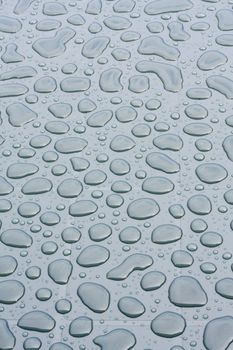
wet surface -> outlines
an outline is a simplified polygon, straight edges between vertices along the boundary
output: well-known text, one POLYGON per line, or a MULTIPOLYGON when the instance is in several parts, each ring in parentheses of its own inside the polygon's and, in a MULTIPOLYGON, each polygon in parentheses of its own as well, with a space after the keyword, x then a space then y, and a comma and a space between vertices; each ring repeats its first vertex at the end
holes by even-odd
POLYGON ((69 0, 0 0, 0 282, 0 350, 51 350, 156 350, 233 350, 233 320, 232 313, 233 291, 232 231, 233 189, 233 114, 232 110, 233 88, 233 0, 69 0))

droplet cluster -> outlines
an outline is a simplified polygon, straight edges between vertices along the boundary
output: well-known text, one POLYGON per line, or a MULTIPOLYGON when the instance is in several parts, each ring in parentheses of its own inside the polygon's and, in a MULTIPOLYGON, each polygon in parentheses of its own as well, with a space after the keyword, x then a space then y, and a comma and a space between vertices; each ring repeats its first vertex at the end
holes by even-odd
POLYGON ((0 350, 99 350, 192 350, 233 350, 233 239, 233 55, 233 0, 0 0, 0 350))

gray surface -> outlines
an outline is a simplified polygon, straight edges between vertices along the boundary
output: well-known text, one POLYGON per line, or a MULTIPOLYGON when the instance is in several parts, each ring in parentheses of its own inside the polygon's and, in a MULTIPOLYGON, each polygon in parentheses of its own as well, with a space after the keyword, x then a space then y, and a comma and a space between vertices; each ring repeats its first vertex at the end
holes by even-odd
MULTIPOLYGON (((155 11, 161 2, 166 8, 163 13, 148 14, 149 1, 121 1, 93 0, 49 2, 45 1, 3 0, 0 9, 0 50, 1 62, 0 68, 1 154, 1 190, 0 207, 10 207, 0 213, 1 229, 0 256, 13 256, 17 261, 17 269, 6 277, 10 263, 2 264, 0 282, 0 318, 7 320, 11 334, 7 333, 6 323, 1 320, 0 349, 31 349, 25 339, 36 336, 42 341, 41 349, 49 349, 52 344, 62 342, 51 350, 66 350, 64 343, 74 349, 98 349, 100 344, 103 350, 152 349, 169 350, 176 345, 178 349, 222 350, 232 348, 233 335, 232 316, 233 280, 227 280, 223 296, 216 292, 216 283, 225 278, 232 278, 232 199, 224 200, 224 193, 232 188, 233 152, 232 129, 228 117, 232 115, 233 80, 213 81, 208 77, 221 76, 232 79, 233 14, 231 1, 192 0, 154 1, 155 11), (77 289, 85 282, 96 283, 105 287, 110 293, 110 303, 105 312, 99 313, 88 308, 77 293, 77 289), (53 330, 44 333, 22 329, 22 316, 32 311, 43 311, 57 321, 53 330), (138 253, 148 255, 142 259, 145 270, 134 271, 124 280, 112 280, 107 273, 132 255, 138 253), (175 312, 185 319, 186 327, 182 334, 169 338, 174 326, 179 324, 178 319, 170 323, 166 320, 165 334, 161 336, 153 332, 152 320, 164 312, 175 312), (67 259, 74 267, 68 282, 62 285, 55 282, 48 274, 48 264, 59 259, 67 259), (159 244, 151 240, 152 232, 157 226, 171 224, 180 227, 184 235, 174 242, 159 244), (169 194, 148 193, 141 188, 144 180, 153 177, 162 177, 172 182, 169 194), (68 332, 71 322, 82 315, 93 320, 93 331, 83 338, 74 337, 68 332), (119 310, 118 303, 122 297, 134 297, 144 305, 145 312, 137 317, 127 316, 119 310), (75 262, 81 251, 93 245, 106 248, 101 250, 96 262, 103 261, 102 265, 85 267, 75 262), (149 271, 161 271, 166 277, 166 282, 157 290, 145 291, 140 284, 142 277, 149 271), (22 188, 29 180, 43 177, 51 181, 52 187, 47 193, 36 194, 38 183, 33 187, 34 193, 27 194, 22 188), (111 227, 113 234, 98 243, 90 239, 88 229, 98 223, 103 223, 111 227), (92 201, 93 212, 89 215, 72 216, 71 204, 83 200, 92 201), (128 226, 137 227, 141 233, 140 239, 133 244, 120 241, 119 233, 128 226), (33 243, 26 247, 16 247, 20 232, 10 232, 11 245, 3 238, 8 229, 22 230, 32 237, 33 243), (215 247, 208 247, 199 242, 203 232, 218 232, 222 237, 222 243, 215 247), (55 103, 65 103, 72 106, 72 113, 65 118, 56 118, 48 109, 55 103), (193 136, 184 132, 184 127, 192 123, 204 123, 211 127, 209 135, 201 136, 203 125, 199 130, 200 135, 193 136), (168 63, 168 85, 155 74, 147 71, 154 67, 150 62, 168 63), (153 152, 158 152, 177 162, 163 171, 164 163, 156 159, 154 168, 150 166, 147 156, 153 152), (120 176, 110 171, 110 163, 116 159, 123 159, 131 165, 128 173, 120 176), (177 292, 182 305, 178 306, 167 292, 177 276, 187 282, 177 292), (71 226, 77 227, 82 237, 72 244, 65 242, 61 235, 64 229, 71 226), (116 110, 129 106, 137 112, 137 118, 126 123, 119 121, 116 110), (14 69, 25 66, 35 68, 29 71, 32 77, 6 79, 5 72, 13 73, 14 69), (124 181, 131 185, 131 191, 112 198, 112 184, 117 181, 124 181), (167 138, 160 149, 154 140, 158 135, 175 134, 175 150, 169 150, 167 138), (75 171, 70 160, 73 156, 88 160, 90 166, 84 171, 75 171), (146 198, 154 200, 155 211, 150 215, 144 199, 140 202, 136 214, 131 212, 133 201, 146 198), (181 265, 188 259, 190 266, 176 267, 171 257, 176 250, 183 250, 192 255, 181 255, 181 265), (72 307, 70 313, 62 314, 57 311, 56 302, 64 298, 70 301, 72 307), (85 97, 96 105, 94 110, 84 113, 77 106, 85 97), (41 302, 35 294, 41 287, 52 290, 51 299, 41 302), (64 92, 74 84, 60 84, 64 78, 83 78, 76 81, 78 89, 86 91, 64 92), (197 219, 205 220, 207 226, 201 234, 193 231, 190 226, 197 219), (205 107, 205 114, 187 115, 186 106, 199 105, 205 107), (90 184, 85 176, 91 171, 95 172, 91 182, 99 178, 98 169, 107 175, 100 184, 90 184), (176 219, 168 208, 175 204, 182 205, 186 214, 176 219), (37 82, 48 75, 56 81, 52 92, 41 92, 46 86, 45 81, 37 82), (26 270, 33 266, 41 267, 41 276, 33 280, 27 277, 26 270), (35 147, 33 136, 47 135, 49 143, 42 148, 35 147), (204 168, 204 178, 198 178, 197 166, 210 163, 219 164, 208 171, 204 168), (37 24, 51 19, 56 29, 42 31, 37 24), (19 281, 25 288, 24 296, 18 289, 2 282, 10 280, 19 281), (120 48, 124 50, 127 60, 121 61, 114 58, 113 51, 120 48), (64 187, 70 197, 66 198, 57 188, 65 179, 74 179, 64 187), (107 110, 109 118, 103 112, 98 124, 88 119, 92 114, 107 110), (56 242, 55 250, 48 255, 42 247, 47 242, 56 242), (83 23, 77 27, 68 18, 76 14, 82 15, 83 23), (213 263, 217 269, 212 273, 203 272, 202 263, 213 263), (197 99, 190 98, 190 88, 205 88, 197 99), (14 62, 14 55, 8 51, 16 43, 21 62, 14 62), (25 147, 34 150, 32 157, 24 159, 19 155, 25 147), (97 337, 112 331, 115 336, 104 344, 97 337), (58 41, 51 40, 40 52, 41 39, 54 37, 57 31, 58 41), (202 139, 208 140, 206 149, 197 149, 195 142, 202 139), (54 175, 56 164, 65 167, 65 173, 59 176, 54 175), (45 212, 57 214, 51 227, 45 216, 45 212), (147 102, 152 99, 158 100, 156 110, 149 110, 147 102), (195 195, 201 195, 194 209, 188 201, 195 195), (34 207, 41 209, 32 218, 25 217, 34 207), (72 74, 66 74, 66 64, 76 65, 72 74), (75 154, 69 136, 78 138, 75 154), (32 114, 13 103, 21 103, 38 115, 32 114), (149 32, 153 21, 160 32, 149 32), (95 41, 91 51, 86 43, 94 37, 95 41), (132 77, 139 75, 143 78, 137 85, 132 77), (127 34, 135 36, 135 40, 124 41, 127 34), (52 133, 54 127, 62 129, 63 134, 52 133), (207 322, 222 317, 213 327, 207 322), (64 13, 54 15, 55 4, 59 5, 58 12, 64 13), (228 41, 228 46, 219 44, 219 39, 228 41), (194 30, 199 22, 205 30, 194 30), (22 211, 21 204, 26 202, 30 204, 22 211), (8 16, 19 21, 14 22, 1 16, 8 16), (186 34, 175 31, 182 26, 186 34), (32 164, 27 174, 25 163, 32 164), (56 141, 66 139, 61 147, 56 141), (204 290, 201 297, 198 281, 204 290), (52 13, 44 14, 50 5, 52 13), (178 135, 183 142, 177 146, 178 135), (124 139, 113 139, 122 134, 124 139), (155 115, 150 122, 148 114, 155 115), (12 290, 14 303, 10 304, 12 290), (63 47, 62 38, 68 41, 63 47), (16 162, 22 165, 11 168, 16 162), (170 48, 164 46, 159 36, 170 48), (205 92, 208 98, 201 100, 205 92), (116 204, 115 209, 111 203, 112 199, 116 204), (118 25, 118 30, 109 28, 118 25), (178 82, 181 73, 183 82, 178 82), (183 277, 194 277, 192 281, 183 277)), ((90 285, 92 305, 101 309, 106 295, 99 297, 94 285, 90 285)), ((96 258, 92 250, 84 259, 88 266, 96 258)), ((161 191, 162 185, 160 181, 155 190, 161 191)), ((87 203, 81 202, 82 211, 87 203)), ((131 311, 137 313, 135 304, 131 311)))

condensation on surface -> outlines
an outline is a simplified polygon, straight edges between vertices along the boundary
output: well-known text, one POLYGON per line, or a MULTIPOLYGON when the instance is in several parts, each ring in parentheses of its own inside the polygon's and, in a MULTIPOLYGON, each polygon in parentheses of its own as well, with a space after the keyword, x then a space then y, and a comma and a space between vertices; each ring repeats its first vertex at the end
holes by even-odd
POLYGON ((232 311, 233 289, 232 233, 233 188, 233 0, 0 0, 0 274, 0 350, 33 350, 156 350, 233 350, 233 322, 232 311))

